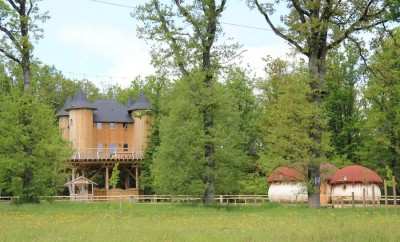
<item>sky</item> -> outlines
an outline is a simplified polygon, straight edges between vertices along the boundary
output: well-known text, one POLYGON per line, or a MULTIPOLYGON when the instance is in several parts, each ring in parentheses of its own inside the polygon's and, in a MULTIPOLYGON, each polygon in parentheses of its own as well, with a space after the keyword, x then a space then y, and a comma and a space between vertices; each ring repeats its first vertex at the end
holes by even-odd
MULTIPOLYGON (((153 69, 150 63, 150 46, 136 36, 137 20, 130 16, 131 9, 103 4, 90 0, 43 0, 40 5, 41 10, 49 12, 50 19, 42 25, 45 37, 35 44, 34 55, 46 64, 53 65, 63 72, 65 76, 78 79, 88 79, 100 87, 104 87, 117 84, 123 87, 129 86, 130 81, 137 76, 145 76, 152 73, 153 69)), ((263 17, 255 10, 250 10, 247 6, 245 0, 230 0, 221 21, 225 23, 229 23, 261 27, 268 30, 260 30, 223 24, 224 38, 230 38, 242 45, 244 51, 242 65, 251 67, 256 75, 262 75, 264 66, 262 58, 268 55, 275 57, 285 57, 289 50, 289 46, 281 39, 269 30, 263 17)), ((110 2, 132 6, 137 6, 146 0, 107 0, 110 2)))

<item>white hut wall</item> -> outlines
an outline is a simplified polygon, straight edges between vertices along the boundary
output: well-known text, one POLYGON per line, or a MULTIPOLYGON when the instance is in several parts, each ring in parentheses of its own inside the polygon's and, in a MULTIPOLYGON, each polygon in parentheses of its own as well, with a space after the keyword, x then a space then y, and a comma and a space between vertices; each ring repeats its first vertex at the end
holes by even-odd
POLYGON ((363 190, 365 190, 365 199, 370 200, 372 200, 373 196, 373 192, 375 195, 375 200, 380 199, 381 195, 381 192, 379 186, 375 184, 365 184, 357 183, 355 184, 341 184, 333 185, 332 188, 332 198, 334 199, 337 197, 343 197, 341 196, 351 197, 353 192, 354 192, 355 201, 356 200, 362 201, 363 199, 363 190))
POLYGON ((284 182, 282 183, 272 183, 269 188, 268 191, 268 196, 270 201, 275 202, 305 202, 308 200, 307 187, 305 183, 284 182))

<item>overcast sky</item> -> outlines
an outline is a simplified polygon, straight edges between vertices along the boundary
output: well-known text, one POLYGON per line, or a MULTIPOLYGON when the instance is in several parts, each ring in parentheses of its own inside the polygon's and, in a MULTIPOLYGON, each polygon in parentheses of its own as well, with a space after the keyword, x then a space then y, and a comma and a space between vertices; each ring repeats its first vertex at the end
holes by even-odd
MULTIPOLYGON (((118 83, 122 86, 127 86, 134 77, 139 75, 144 76, 152 73, 149 54, 149 46, 137 37, 136 31, 137 21, 130 16, 131 9, 107 5, 88 0, 43 0, 40 4, 41 9, 49 11, 50 19, 43 25, 45 37, 36 44, 35 55, 46 64, 53 65, 67 76, 73 78, 86 78, 94 82, 100 87, 118 83)), ((262 58, 267 55, 284 57, 289 51, 288 45, 270 31, 259 30, 227 25, 223 25, 226 37, 230 37, 242 45, 245 50, 243 64, 251 65, 259 75, 262 74, 263 63, 262 58)), ((247 7, 244 0, 230 0, 222 18, 223 22, 262 27, 266 28, 265 21, 259 13, 254 10, 252 11, 247 7)), ((134 6, 144 2, 144 0, 107 0, 111 2, 134 6)))

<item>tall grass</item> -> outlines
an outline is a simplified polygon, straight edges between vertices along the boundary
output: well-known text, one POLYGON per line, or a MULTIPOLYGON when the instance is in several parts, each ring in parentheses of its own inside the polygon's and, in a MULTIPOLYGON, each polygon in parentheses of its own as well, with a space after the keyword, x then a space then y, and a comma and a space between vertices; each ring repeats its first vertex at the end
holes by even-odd
POLYGON ((38 241, 42 242, 51 241, 187 241, 241 241, 308 242, 313 241, 334 242, 338 241, 349 242, 400 241, 400 210, 395 208, 387 209, 383 208, 379 209, 310 209, 299 206, 283 206, 271 204, 261 206, 237 207, 233 206, 223 207, 206 207, 199 205, 166 205, 103 203, 86 204, 74 203, 49 203, 34 205, 14 205, 0 204, 0 241, 38 241))

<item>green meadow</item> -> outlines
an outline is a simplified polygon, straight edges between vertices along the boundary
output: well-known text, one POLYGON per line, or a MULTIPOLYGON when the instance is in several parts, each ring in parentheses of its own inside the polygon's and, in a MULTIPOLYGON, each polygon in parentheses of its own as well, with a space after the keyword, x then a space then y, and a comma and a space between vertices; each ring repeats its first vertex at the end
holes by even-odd
POLYGON ((392 208, 358 208, 334 209, 330 208, 312 209, 303 206, 266 204, 261 206, 239 206, 207 207, 199 205, 176 205, 162 204, 158 205, 122 203, 44 203, 35 205, 18 205, 0 204, 0 241, 13 241, 17 242, 30 241, 46 242, 67 241, 183 241, 241 241, 308 242, 312 241, 331 242, 341 241, 346 242, 378 242, 400 241, 400 209, 392 208))

